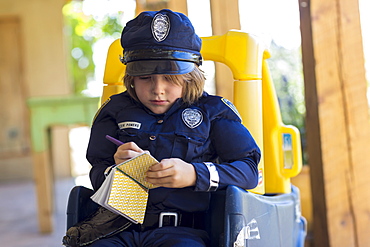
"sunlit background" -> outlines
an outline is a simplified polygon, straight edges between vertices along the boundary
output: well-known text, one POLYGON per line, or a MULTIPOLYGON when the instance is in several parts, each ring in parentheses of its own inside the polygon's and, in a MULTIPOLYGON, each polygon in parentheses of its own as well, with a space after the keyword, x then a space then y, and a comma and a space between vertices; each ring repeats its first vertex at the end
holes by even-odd
MULTIPOLYGON (((243 0, 239 2, 240 12, 241 29, 246 32, 255 34, 265 41, 267 48, 271 46, 272 41, 278 46, 290 50, 300 48, 301 42, 299 19, 298 1, 294 0, 275 1, 271 0, 243 0)), ((92 16, 97 22, 101 21, 108 16, 113 16, 117 18, 121 26, 134 17, 135 13, 135 0, 102 0, 98 1, 92 0, 85 0, 70 3, 74 6, 73 11, 81 11, 87 16, 92 16)), ((93 45, 93 53, 94 63, 96 67, 95 73, 88 81, 88 87, 83 93, 92 96, 100 96, 102 91, 102 81, 106 54, 109 44, 120 36, 120 32, 108 37, 104 37, 100 38, 101 33, 96 29, 87 32, 86 36, 93 36, 100 39, 93 45)), ((188 0, 188 15, 192 22, 199 36, 208 36, 212 35, 211 25, 210 8, 209 1, 188 0)), ((370 1, 363 0, 359 0, 360 8, 360 15, 363 34, 363 42, 366 61, 369 59, 370 55, 369 45, 370 39, 370 1)), ((82 57, 81 51, 77 56, 72 55, 80 60, 82 69, 86 67, 86 60, 82 57)), ((366 62, 367 78, 369 78, 370 64, 366 62)))

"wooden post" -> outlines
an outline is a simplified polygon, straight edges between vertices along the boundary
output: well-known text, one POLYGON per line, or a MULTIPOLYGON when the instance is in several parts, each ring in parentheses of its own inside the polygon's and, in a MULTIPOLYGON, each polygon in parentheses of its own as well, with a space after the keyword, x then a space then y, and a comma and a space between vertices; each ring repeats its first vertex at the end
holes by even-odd
MULTIPOLYGON (((238 0, 231 0, 227 1, 221 0, 210 0, 211 8, 212 25, 212 29, 213 35, 222 35, 231 29, 241 30, 239 13, 238 0)), ((226 65, 216 62, 215 67, 216 75, 215 73, 216 89, 216 93, 232 101, 233 99, 233 78, 232 73, 226 65)))
POLYGON ((168 3, 168 8, 174 11, 184 13, 186 15, 188 15, 187 0, 169 0, 168 3))
POLYGON ((50 126, 50 134, 51 138, 50 143, 51 141, 50 149, 52 169, 54 178, 58 179, 61 178, 71 177, 72 174, 71 169, 71 151, 69 141, 69 133, 72 126, 60 125, 50 126))
POLYGON ((54 182, 53 177, 52 168, 50 164, 50 155, 48 151, 36 152, 33 153, 34 173, 34 177, 36 189, 37 197, 38 215, 39 229, 41 233, 49 233, 53 232, 53 214, 54 198, 53 194, 54 188, 54 182))
POLYGON ((186 16, 187 14, 187 0, 170 0, 166 1, 160 0, 136 0, 136 14, 138 14, 142 12, 143 11, 149 11, 147 10, 153 11, 162 10, 160 9, 167 8, 172 10, 172 11, 184 13, 186 16))
POLYGON ((370 171, 370 150, 369 146, 370 134, 370 126, 366 94, 367 88, 365 76, 362 40, 360 25, 358 0, 299 0, 301 17, 302 47, 305 82, 305 91, 307 114, 307 147, 310 168, 313 205, 313 240, 314 246, 357 246, 361 247, 370 246, 370 239, 368 235, 370 230, 370 192, 367 181, 370 171))

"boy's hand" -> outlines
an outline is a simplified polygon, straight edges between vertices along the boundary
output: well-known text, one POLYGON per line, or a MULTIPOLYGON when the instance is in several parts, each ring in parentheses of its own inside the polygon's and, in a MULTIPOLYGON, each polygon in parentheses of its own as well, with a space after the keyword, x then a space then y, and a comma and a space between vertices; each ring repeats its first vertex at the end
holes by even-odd
POLYGON ((146 152, 140 148, 133 142, 128 142, 123 144, 118 147, 116 152, 114 155, 115 164, 119 164, 140 154, 146 152))
POLYGON ((151 166, 147 173, 146 181, 158 186, 172 188, 181 188, 190 186, 194 186, 196 182, 196 174, 194 166, 192 164, 184 162, 183 160, 176 158, 172 158, 168 159, 163 159, 161 162, 151 166))

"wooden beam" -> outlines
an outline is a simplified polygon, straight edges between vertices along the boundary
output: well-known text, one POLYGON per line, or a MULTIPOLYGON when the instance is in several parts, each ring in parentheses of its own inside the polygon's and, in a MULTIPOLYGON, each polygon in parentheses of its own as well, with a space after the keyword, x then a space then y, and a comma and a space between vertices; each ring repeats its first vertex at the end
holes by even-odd
POLYGON ((370 238, 367 236, 370 228, 370 192, 367 188, 367 177, 370 172, 369 162, 370 158, 368 143, 370 139, 370 132, 363 51, 358 5, 358 0, 299 0, 301 18, 302 48, 305 82, 305 90, 307 114, 307 147, 310 168, 313 204, 313 238, 314 246, 370 246, 370 238))
POLYGON ((186 15, 188 15, 187 0, 169 0, 168 3, 168 8, 176 12, 180 12, 186 15))
MULTIPOLYGON (((212 31, 213 35, 222 35, 231 29, 241 30, 238 2, 238 0, 231 0, 227 1, 221 0, 210 0, 211 11, 212 25, 212 31)), ((215 69, 216 93, 232 101, 233 99, 233 78, 231 70, 225 65, 220 63, 215 63, 215 69)))
POLYGON ((53 214, 54 202, 53 198, 54 182, 52 171, 52 168, 50 164, 50 157, 48 151, 41 152, 33 152, 34 172, 34 177, 37 195, 38 215, 39 229, 41 233, 53 233, 53 214))
POLYGON ((168 1, 162 0, 136 0, 136 14, 138 14, 142 12, 143 11, 157 11, 166 8, 171 9, 172 11, 184 13, 186 15, 188 14, 187 5, 187 0, 166 0, 168 1))
MULTIPOLYGON (((318 183, 316 181, 323 181, 322 158, 319 120, 318 111, 318 104, 316 82, 315 67, 313 49, 312 31, 311 24, 311 16, 310 7, 307 1, 303 0, 299 0, 300 4, 300 22, 302 41, 302 57, 305 88, 306 119, 306 127, 308 134, 306 135, 307 147, 307 153, 309 154, 310 172, 314 181, 311 181, 311 191, 316 192, 311 196, 313 204, 320 201, 314 205, 313 224, 312 229, 327 229, 326 206, 324 189, 322 189, 322 182, 318 183)), ((329 246, 327 231, 315 231, 315 240, 322 240, 322 246, 329 246)))

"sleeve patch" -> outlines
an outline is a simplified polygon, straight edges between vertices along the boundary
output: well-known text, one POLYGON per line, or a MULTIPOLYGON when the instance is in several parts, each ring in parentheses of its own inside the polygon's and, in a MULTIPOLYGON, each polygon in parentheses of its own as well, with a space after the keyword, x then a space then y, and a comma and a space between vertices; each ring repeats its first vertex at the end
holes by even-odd
POLYGON ((93 119, 93 123, 94 123, 99 114, 104 107, 110 102, 111 98, 108 98, 100 107, 96 113, 93 119))
POLYGON ((225 98, 221 98, 221 101, 227 106, 242 120, 242 118, 237 109, 233 104, 232 102, 225 98))

